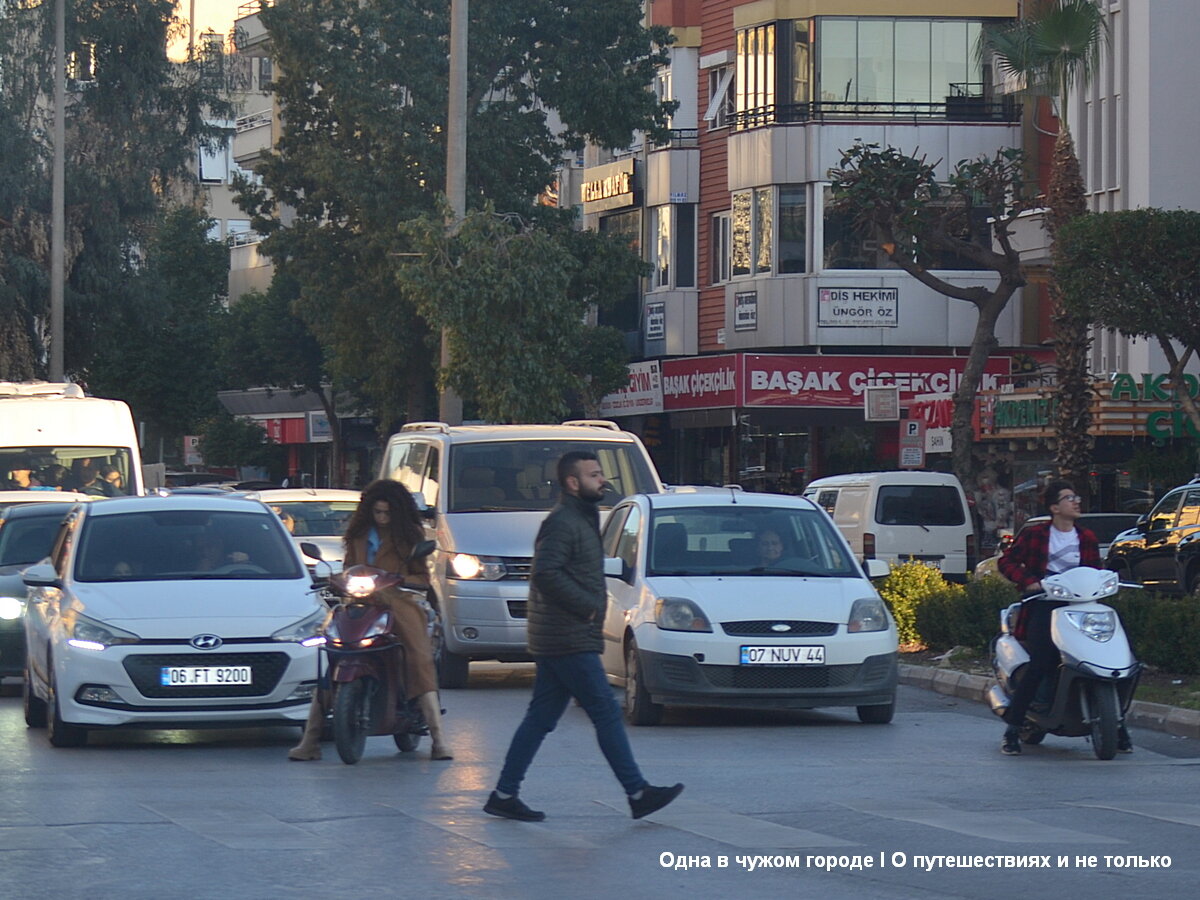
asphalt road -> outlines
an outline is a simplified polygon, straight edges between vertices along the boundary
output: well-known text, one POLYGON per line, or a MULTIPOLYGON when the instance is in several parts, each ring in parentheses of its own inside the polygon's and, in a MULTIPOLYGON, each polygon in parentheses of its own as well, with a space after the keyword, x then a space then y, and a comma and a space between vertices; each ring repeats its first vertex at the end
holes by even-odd
POLYGON ((529 693, 531 666, 474 665, 472 688, 443 695, 457 759, 447 764, 427 760, 427 740, 416 754, 399 755, 388 738, 370 738, 361 764, 343 766, 330 745, 318 764, 286 761, 296 730, 104 733, 79 750, 50 749, 43 732, 27 731, 10 681, 0 697, 0 898, 141 898, 437 897, 504 898, 649 897, 996 898, 1076 894, 1089 900, 1191 897, 1200 879, 1200 743, 1135 729, 1136 754, 1097 762, 1085 740, 1051 738, 1016 759, 998 754, 1002 723, 975 703, 905 687, 891 726, 861 726, 850 709, 781 714, 673 710, 661 727, 630 729, 635 752, 650 781, 687 783, 679 801, 649 819, 634 823, 581 710, 572 707, 535 762, 521 796, 549 816, 541 825, 498 820, 480 812, 529 693))

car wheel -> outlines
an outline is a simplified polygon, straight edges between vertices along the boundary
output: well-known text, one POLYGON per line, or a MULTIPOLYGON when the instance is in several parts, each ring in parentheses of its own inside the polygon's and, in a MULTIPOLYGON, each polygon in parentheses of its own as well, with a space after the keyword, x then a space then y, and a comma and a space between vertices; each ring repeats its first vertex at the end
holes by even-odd
POLYGON ((48 723, 48 738, 51 745, 58 748, 81 747, 87 743, 87 730, 77 725, 65 722, 62 718, 56 681, 52 680, 51 686, 52 702, 52 711, 48 723))
POLYGON ((48 714, 48 708, 45 701, 37 697, 33 690, 31 682, 31 674, 27 665, 23 673, 24 678, 22 692, 24 716, 27 727, 32 728, 43 728, 47 726, 48 714))
POLYGON ((636 642, 630 641, 625 650, 625 689, 623 698, 624 713, 628 723, 637 726, 652 726, 660 724, 664 710, 663 705, 652 702, 651 697, 644 684, 640 670, 639 655, 636 642))
POLYGON ((459 689, 467 687, 469 679, 469 657, 451 652, 443 646, 438 663, 438 673, 439 687, 449 689, 459 689))
POLYGON ((860 723, 881 725, 890 723, 894 717, 895 703, 894 699, 890 702, 885 704, 871 705, 862 705, 855 707, 860 723))

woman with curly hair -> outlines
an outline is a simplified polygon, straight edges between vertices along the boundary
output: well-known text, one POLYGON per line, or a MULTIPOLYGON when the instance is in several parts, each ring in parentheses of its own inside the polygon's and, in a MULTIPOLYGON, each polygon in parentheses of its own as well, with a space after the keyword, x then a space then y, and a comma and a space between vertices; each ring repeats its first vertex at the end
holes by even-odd
MULTIPOLYGON (((404 587, 421 589, 430 587, 426 560, 409 560, 413 547, 425 538, 420 516, 409 490, 396 481, 380 478, 365 488, 343 536, 345 551, 343 568, 364 564, 390 572, 404 574, 404 587)), ((428 621, 425 611, 400 591, 390 589, 375 596, 374 601, 388 605, 392 610, 393 627, 405 646, 405 678, 406 700, 417 699, 432 737, 431 759, 448 761, 452 756, 442 732, 436 670, 427 629, 428 621)), ((319 741, 325 714, 318 694, 314 698, 301 743, 288 752, 289 759, 303 761, 321 759, 319 741)))

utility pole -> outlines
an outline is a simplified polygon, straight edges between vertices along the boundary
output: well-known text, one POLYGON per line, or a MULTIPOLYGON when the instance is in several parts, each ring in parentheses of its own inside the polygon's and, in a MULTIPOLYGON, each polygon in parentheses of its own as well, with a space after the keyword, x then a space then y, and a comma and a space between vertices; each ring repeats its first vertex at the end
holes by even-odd
MULTIPOLYGON (((447 226, 451 232, 458 228, 466 212, 466 177, 467 65, 469 0, 450 0, 450 36, 446 195, 451 208, 451 220, 447 226)), ((439 419, 450 425, 462 424, 462 399, 448 387, 439 393, 439 419)), ((441 337, 440 366, 444 369, 449 363, 450 357, 447 333, 443 327, 441 337)))
POLYGON ((55 26, 54 145, 52 175, 52 226, 50 264, 50 345, 49 374, 51 382, 62 382, 64 378, 64 277, 65 255, 65 88, 65 0, 55 0, 55 26))

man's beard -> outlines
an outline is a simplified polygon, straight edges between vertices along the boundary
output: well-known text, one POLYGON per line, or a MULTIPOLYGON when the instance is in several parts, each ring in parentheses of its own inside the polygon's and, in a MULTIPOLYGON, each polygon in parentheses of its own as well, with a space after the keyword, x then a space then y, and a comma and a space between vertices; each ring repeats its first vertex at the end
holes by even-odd
POLYGON ((595 504, 600 502, 602 500, 604 493, 604 489, 602 488, 593 491, 582 489, 579 493, 579 497, 587 502, 595 504))

